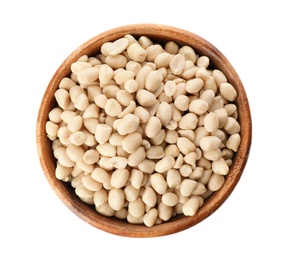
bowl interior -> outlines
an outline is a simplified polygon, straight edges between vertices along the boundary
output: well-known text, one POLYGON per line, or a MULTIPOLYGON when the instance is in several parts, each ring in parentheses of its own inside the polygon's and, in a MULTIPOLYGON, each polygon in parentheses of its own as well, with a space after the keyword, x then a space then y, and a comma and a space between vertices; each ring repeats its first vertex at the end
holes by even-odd
POLYGON ((46 177, 52 188, 65 205, 79 217, 93 226, 107 232, 118 235, 130 237, 152 237, 166 235, 181 231, 197 224, 215 212, 228 197, 231 193, 240 179, 248 158, 251 142, 251 118, 249 106, 246 94, 241 81, 235 70, 227 59, 219 50, 206 40, 190 32, 181 29, 163 25, 147 24, 132 25, 124 26, 107 31, 94 37, 79 47, 63 62, 54 75, 47 88, 40 106, 37 122, 37 146, 40 162, 46 177), (189 45, 194 48, 198 54, 209 56, 211 63, 210 68, 216 68, 224 72, 229 82, 236 88, 238 95, 235 103, 238 107, 239 122, 241 127, 241 142, 223 186, 220 190, 216 192, 209 198, 205 202, 195 215, 191 217, 177 216, 166 222, 149 228, 143 225, 138 225, 130 224, 123 220, 103 216, 98 213, 95 208, 84 203, 78 198, 70 184, 62 182, 55 177, 55 172, 56 160, 53 155, 51 145, 51 141, 47 138, 45 130, 45 125, 48 119, 48 115, 52 108, 56 106, 54 95, 62 78, 69 76, 71 64, 76 61, 79 57, 85 54, 89 56, 97 54, 100 50, 101 45, 105 42, 113 41, 127 34, 131 34, 138 37, 144 35, 149 37, 157 43, 163 43, 169 40, 173 40, 180 45, 189 45))

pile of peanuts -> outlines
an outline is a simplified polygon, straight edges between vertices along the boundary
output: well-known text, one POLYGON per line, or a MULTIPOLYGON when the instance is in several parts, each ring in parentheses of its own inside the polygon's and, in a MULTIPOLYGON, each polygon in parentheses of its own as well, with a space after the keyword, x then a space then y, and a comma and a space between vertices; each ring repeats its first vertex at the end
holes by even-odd
POLYGON ((84 55, 71 65, 71 75, 62 79, 55 93, 57 105, 49 112, 49 119, 46 124, 46 134, 52 142, 52 149, 57 162, 55 174, 58 179, 70 183, 81 200, 88 204, 93 205, 100 214, 124 219, 133 224, 144 224, 148 227, 167 221, 177 215, 193 216, 211 194, 223 186, 235 153, 238 149, 241 141, 237 107, 234 103, 238 94, 221 70, 210 68, 210 59, 206 56, 199 56, 191 46, 181 46, 172 40, 160 45, 144 35, 136 38, 130 34, 116 40, 102 44, 100 53, 92 57, 84 55))

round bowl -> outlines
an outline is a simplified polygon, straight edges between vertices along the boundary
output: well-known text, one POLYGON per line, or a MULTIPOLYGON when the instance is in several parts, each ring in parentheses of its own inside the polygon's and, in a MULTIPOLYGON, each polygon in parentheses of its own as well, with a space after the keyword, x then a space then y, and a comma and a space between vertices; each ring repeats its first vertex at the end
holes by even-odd
POLYGON ((220 207, 230 195, 240 179, 248 158, 251 144, 252 128, 250 110, 247 96, 241 81, 234 68, 223 54, 214 46, 206 40, 191 32, 182 29, 164 25, 152 24, 134 24, 115 28, 102 33, 94 37, 83 44, 70 54, 57 70, 50 82, 44 94, 39 110, 36 129, 36 138, 38 154, 42 168, 47 179, 52 188, 64 204, 74 213, 83 220, 93 226, 101 230, 117 235, 128 237, 154 237, 167 235, 182 231, 199 223, 208 217, 220 207), (60 80, 70 74, 70 65, 83 55, 94 55, 98 53, 102 44, 109 41, 113 41, 127 34, 135 36, 148 36, 156 42, 161 43, 172 40, 181 45, 190 45, 200 55, 205 55, 209 57, 211 62, 210 67, 219 69, 225 74, 228 80, 235 88, 238 94, 235 103, 238 108, 238 120, 241 129, 240 134, 241 138, 241 142, 238 150, 234 156, 232 164, 228 173, 224 184, 221 189, 213 193, 204 203, 194 216, 187 216, 179 215, 166 222, 150 227, 139 224, 131 224, 124 220, 112 217, 107 217, 100 214, 96 211, 94 207, 85 203, 75 194, 74 190, 69 183, 58 180, 55 176, 56 159, 54 158, 51 145, 52 143, 47 137, 45 130, 45 125, 48 119, 48 112, 57 105, 53 94, 57 90, 60 80))

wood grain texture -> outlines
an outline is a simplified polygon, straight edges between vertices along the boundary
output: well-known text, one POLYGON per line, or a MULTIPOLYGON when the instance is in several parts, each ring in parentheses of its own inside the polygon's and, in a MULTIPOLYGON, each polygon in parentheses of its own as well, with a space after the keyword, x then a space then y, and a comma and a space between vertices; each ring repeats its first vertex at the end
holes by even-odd
POLYGON ((232 192, 240 179, 249 156, 252 134, 252 129, 250 109, 245 90, 239 77, 233 67, 223 54, 214 46, 204 39, 193 33, 177 28, 164 25, 152 24, 137 24, 133 25, 124 26, 104 32, 94 37, 75 50, 59 67, 49 83, 40 105, 36 128, 36 138, 37 148, 41 165, 45 175, 50 185, 57 195, 69 209, 82 219, 91 225, 101 230, 117 235, 129 237, 152 237, 168 235, 184 230, 199 223, 216 211, 225 201, 232 192), (81 56, 86 54, 90 56, 98 53, 102 44, 108 41, 113 41, 125 35, 126 34, 131 34, 135 36, 145 35, 151 38, 156 42, 163 43, 167 41, 172 40, 181 45, 189 45, 193 47, 197 53, 208 56, 212 63, 211 67, 219 69, 227 76, 229 82, 236 88, 238 95, 236 102, 239 113, 239 122, 241 126, 241 143, 235 157, 223 187, 209 198, 199 210, 195 216, 190 217, 178 216, 167 222, 149 228, 143 225, 138 225, 130 224, 123 220, 103 216, 96 212, 94 208, 84 203, 76 196, 74 191, 70 184, 63 182, 55 178, 55 172, 56 160, 53 156, 51 146, 51 142, 47 137, 45 131, 45 125, 48 118, 48 113, 56 104, 54 97, 54 93, 57 89, 62 78, 69 75, 70 71, 70 65, 74 62, 81 56))

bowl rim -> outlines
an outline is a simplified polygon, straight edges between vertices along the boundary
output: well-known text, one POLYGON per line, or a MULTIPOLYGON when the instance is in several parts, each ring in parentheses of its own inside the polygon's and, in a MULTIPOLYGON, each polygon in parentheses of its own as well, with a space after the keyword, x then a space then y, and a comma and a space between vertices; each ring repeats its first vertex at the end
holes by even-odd
POLYGON ((251 146, 252 132, 252 124, 250 108, 246 93, 242 83, 236 71, 226 57, 212 44, 195 33, 177 27, 161 24, 143 23, 141 24, 135 24, 125 25, 111 29, 96 35, 81 45, 68 56, 55 72, 46 89, 41 102, 38 114, 36 128, 36 138, 37 150, 42 169, 51 187, 64 204, 75 214, 80 218, 91 225, 103 231, 117 235, 128 237, 154 237, 168 235, 185 230, 199 223, 208 217, 218 209, 227 199, 235 188, 243 172, 248 159, 251 146), (97 48, 107 41, 113 41, 127 34, 130 34, 136 37, 143 35, 159 41, 173 40, 181 45, 189 45, 194 48, 196 52, 201 55, 207 55, 213 63, 213 67, 222 70, 221 67, 225 65, 225 74, 228 79, 235 87, 238 93, 236 103, 238 107, 238 111, 242 111, 242 119, 238 118, 241 128, 241 142, 223 186, 220 190, 216 192, 209 198, 205 202, 195 215, 190 217, 184 216, 177 216, 168 221, 152 227, 148 227, 141 225, 130 224, 125 221, 115 218, 106 217, 101 215, 96 210, 89 211, 89 206, 73 195, 72 191, 68 188, 68 184, 61 181, 56 178, 54 173, 55 169, 52 163, 54 159, 52 154, 49 154, 46 148, 51 141, 47 138, 44 126, 48 118, 48 114, 54 104, 53 94, 58 87, 60 80, 69 74, 71 64, 83 55, 93 55, 98 53, 97 48))

